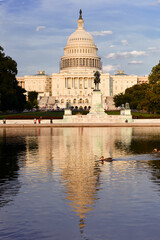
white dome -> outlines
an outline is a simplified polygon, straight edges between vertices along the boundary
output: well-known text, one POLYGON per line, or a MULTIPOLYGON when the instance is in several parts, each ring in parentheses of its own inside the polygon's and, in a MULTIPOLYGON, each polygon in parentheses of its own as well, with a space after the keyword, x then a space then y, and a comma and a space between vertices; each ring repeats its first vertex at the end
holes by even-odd
POLYGON ((76 44, 90 44, 95 45, 94 42, 94 40, 90 33, 88 33, 85 29, 81 30, 77 29, 74 33, 71 34, 68 40, 67 45, 76 44))
POLYGON ((64 49, 64 56, 61 57, 61 63, 60 67, 61 71, 66 71, 66 69, 76 69, 76 71, 80 70, 80 72, 82 68, 88 69, 92 69, 94 71, 99 70, 101 69, 101 65, 100 58, 97 54, 97 50, 98 50, 94 42, 94 40, 91 34, 87 32, 84 28, 84 22, 81 15, 82 12, 80 12, 80 16, 78 20, 78 28, 74 31, 76 32, 72 33, 68 39, 67 44, 64 49))
POLYGON ((67 45, 70 45, 75 44, 73 45, 77 44, 75 45, 80 44, 80 45, 83 44, 90 44, 95 45, 94 42, 94 40, 91 34, 86 31, 83 26, 84 22, 83 19, 79 19, 78 22, 78 27, 75 32, 71 34, 68 40, 67 45))

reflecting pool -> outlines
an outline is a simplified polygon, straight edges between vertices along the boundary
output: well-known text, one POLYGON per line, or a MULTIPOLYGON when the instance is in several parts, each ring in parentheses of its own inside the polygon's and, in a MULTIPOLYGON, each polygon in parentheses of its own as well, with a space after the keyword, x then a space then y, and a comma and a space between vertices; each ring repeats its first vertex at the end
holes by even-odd
POLYGON ((133 240, 159 240, 160 232, 160 156, 152 153, 153 148, 160 148, 160 128, 117 128, 18 128, 12 129, 8 128, 0 129, 0 239, 5 240, 62 240, 67 239, 72 240, 133 240), (106 157, 113 156, 114 161, 110 163, 106 161, 103 165, 98 159, 103 155, 106 157))

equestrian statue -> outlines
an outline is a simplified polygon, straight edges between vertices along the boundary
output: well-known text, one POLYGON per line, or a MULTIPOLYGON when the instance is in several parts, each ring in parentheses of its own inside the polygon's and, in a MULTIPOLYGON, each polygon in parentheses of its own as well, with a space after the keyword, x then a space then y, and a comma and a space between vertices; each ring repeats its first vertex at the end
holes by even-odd
POLYGON ((93 90, 98 91, 99 91, 100 75, 102 75, 98 72, 100 71, 96 71, 94 74, 94 79, 95 89, 93 90))

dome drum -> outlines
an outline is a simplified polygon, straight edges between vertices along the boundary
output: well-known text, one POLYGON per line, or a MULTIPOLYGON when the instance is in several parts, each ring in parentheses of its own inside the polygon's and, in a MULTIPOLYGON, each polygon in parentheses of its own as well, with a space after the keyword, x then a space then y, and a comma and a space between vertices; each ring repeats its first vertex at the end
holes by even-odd
POLYGON ((61 67, 60 65, 61 70, 65 69, 66 68, 75 68, 79 67, 92 68, 96 68, 100 70, 102 69, 100 58, 96 57, 98 58, 86 58, 80 57, 82 58, 65 58, 61 59, 61 67))

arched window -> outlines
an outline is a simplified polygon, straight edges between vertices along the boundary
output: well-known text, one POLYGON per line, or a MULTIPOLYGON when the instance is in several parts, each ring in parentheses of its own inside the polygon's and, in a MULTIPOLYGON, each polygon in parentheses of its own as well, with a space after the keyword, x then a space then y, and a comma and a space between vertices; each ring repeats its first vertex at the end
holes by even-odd
POLYGON ((83 103, 83 101, 81 97, 78 102, 79 103, 83 103))
POLYGON ((67 99, 66 103, 69 102, 67 103, 71 103, 71 100, 69 99, 67 99))

